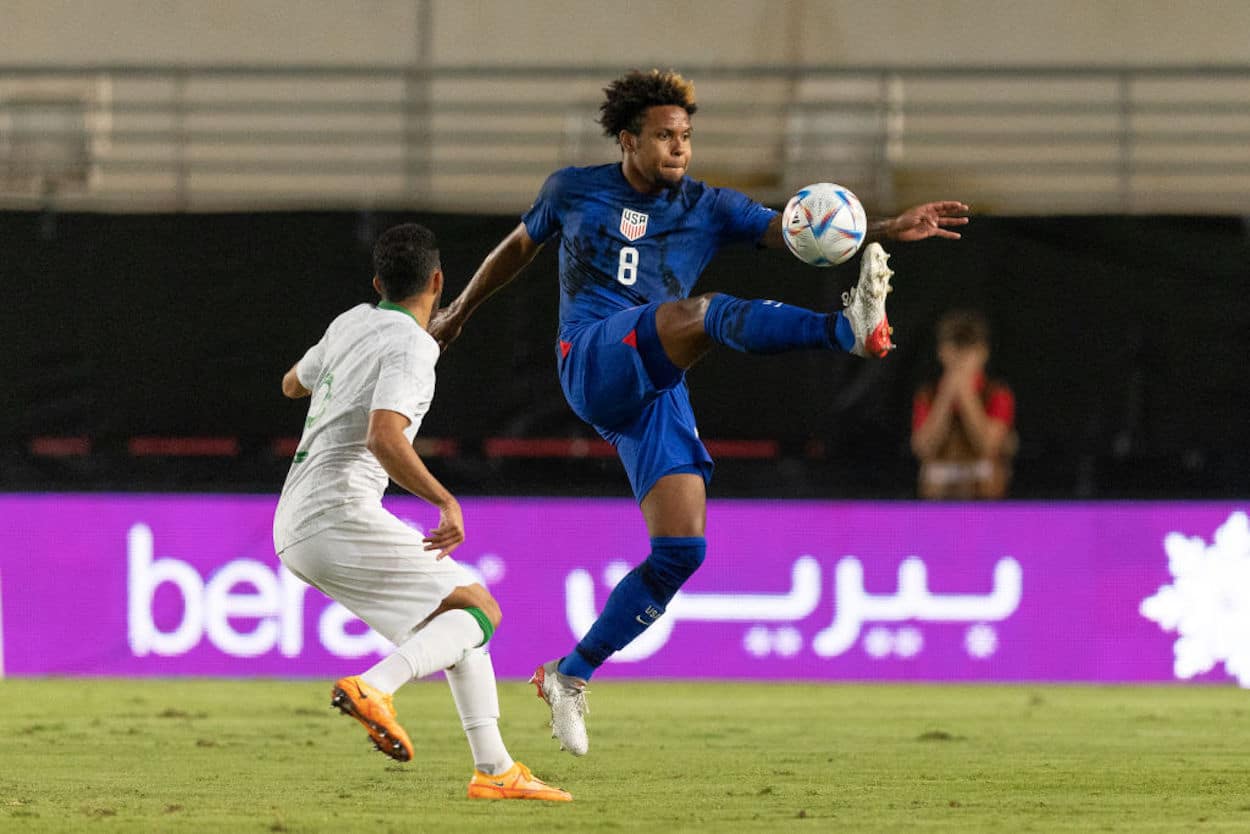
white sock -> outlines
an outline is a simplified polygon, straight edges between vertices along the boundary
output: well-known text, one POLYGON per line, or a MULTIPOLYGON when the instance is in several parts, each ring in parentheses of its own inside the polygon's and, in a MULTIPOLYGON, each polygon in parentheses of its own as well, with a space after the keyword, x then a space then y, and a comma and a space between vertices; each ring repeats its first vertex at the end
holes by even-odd
POLYGON ((483 640, 482 626, 472 615, 461 609, 452 609, 436 617, 398 646, 395 651, 360 676, 368 684, 388 694, 392 694, 410 680, 422 678, 456 663, 470 650, 483 640))
POLYGON ((514 763, 505 746, 498 725, 500 712, 496 682, 492 661, 484 646, 472 650, 454 666, 447 669, 445 673, 468 740, 477 770, 490 775, 502 774, 511 768, 514 763))
POLYGON ((403 685, 412 679, 412 669, 406 660, 397 653, 391 653, 360 676, 363 681, 386 694, 393 694, 403 685))

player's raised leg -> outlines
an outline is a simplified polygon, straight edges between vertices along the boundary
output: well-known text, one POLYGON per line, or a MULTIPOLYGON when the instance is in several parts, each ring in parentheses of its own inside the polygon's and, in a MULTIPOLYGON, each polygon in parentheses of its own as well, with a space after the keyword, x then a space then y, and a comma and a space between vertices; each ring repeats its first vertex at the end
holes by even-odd
POLYGON ((892 349, 891 332, 885 312, 885 301, 892 272, 887 265, 888 255, 879 244, 870 243, 864 252, 858 284, 843 295, 844 309, 833 313, 820 313, 770 300, 742 299, 723 294, 708 294, 661 305, 656 312, 656 327, 667 356, 679 368, 689 368, 716 343, 747 353, 768 354, 804 349, 839 349, 861 356, 883 357, 892 349))
POLYGON ((362 674, 340 678, 333 686, 331 705, 360 722, 378 749, 396 760, 409 762, 413 755, 412 743, 399 722, 392 698, 395 691, 411 680, 422 678, 458 662, 472 649, 485 643, 493 633, 500 616, 498 605, 482 585, 473 585, 456 588, 429 617, 398 642, 396 650, 362 674))
POLYGON ((398 722, 391 697, 403 684, 444 669, 476 765, 468 789, 469 798, 570 801, 571 795, 534 777, 526 766, 511 759, 498 728, 499 710, 496 680, 490 658, 484 647, 502 618, 498 603, 481 584, 456 587, 395 651, 362 674, 341 679, 334 684, 332 704, 361 723, 380 750, 403 762, 413 758, 412 742, 398 722))

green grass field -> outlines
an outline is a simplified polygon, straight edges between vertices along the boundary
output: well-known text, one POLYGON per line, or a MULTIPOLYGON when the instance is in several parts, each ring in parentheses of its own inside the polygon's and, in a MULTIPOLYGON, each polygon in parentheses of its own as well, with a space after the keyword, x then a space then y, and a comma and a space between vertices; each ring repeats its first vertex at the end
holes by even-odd
POLYGON ((545 708, 522 682, 502 683, 503 731, 514 756, 576 795, 574 804, 470 801, 462 797, 472 766, 447 689, 441 680, 408 686, 396 702, 417 749, 417 761, 400 766, 373 752, 358 725, 328 708, 328 682, 13 679, 0 681, 0 831, 180 831, 267 832, 784 831, 1250 831, 1250 694, 1231 688, 1102 688, 1034 686, 752 685, 597 682, 591 697, 591 754, 579 760, 557 751, 545 727, 545 708))

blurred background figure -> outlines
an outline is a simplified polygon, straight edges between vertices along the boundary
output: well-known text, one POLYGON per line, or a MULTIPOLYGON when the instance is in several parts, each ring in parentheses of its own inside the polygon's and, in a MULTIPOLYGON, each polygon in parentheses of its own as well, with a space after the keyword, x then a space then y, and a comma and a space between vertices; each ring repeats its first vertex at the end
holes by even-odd
POLYGON ((920 463, 918 493, 924 499, 992 499, 1005 497, 1010 482, 1012 461, 1017 443, 1014 429, 1015 399, 1005 382, 987 377, 986 367, 990 354, 989 326, 983 314, 968 309, 948 312, 937 325, 937 355, 943 370, 939 381, 922 386, 914 397, 911 442, 912 449, 920 463))

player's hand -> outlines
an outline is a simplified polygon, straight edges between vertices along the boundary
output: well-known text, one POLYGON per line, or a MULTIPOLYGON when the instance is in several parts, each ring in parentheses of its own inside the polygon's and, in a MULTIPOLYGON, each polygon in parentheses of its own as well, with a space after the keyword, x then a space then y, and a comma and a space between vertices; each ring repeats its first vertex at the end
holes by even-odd
POLYGON ((959 397, 975 390, 975 374, 965 367, 955 367, 947 371, 943 376, 939 384, 944 389, 953 397, 959 397))
POLYGON ((428 332, 438 343, 441 350, 445 350, 453 341, 460 336, 464 324, 455 316, 450 307, 444 307, 434 313, 430 320, 428 327, 428 332))
POLYGON ((956 358, 946 370, 940 384, 951 389, 952 393, 958 396, 977 396, 977 382, 984 371, 987 355, 983 350, 978 350, 965 348, 958 354, 956 358))
POLYGON ((966 214, 970 207, 958 201, 939 201, 919 205, 908 209, 893 219, 889 225, 887 235, 891 239, 904 242, 916 241, 932 237, 958 239, 962 236, 948 227, 965 225, 970 221, 966 214))
POLYGON ((463 542, 465 537, 463 520, 460 506, 454 499, 450 499, 448 503, 440 507, 439 525, 423 539, 426 551, 439 551, 435 559, 441 559, 449 555, 463 542))

